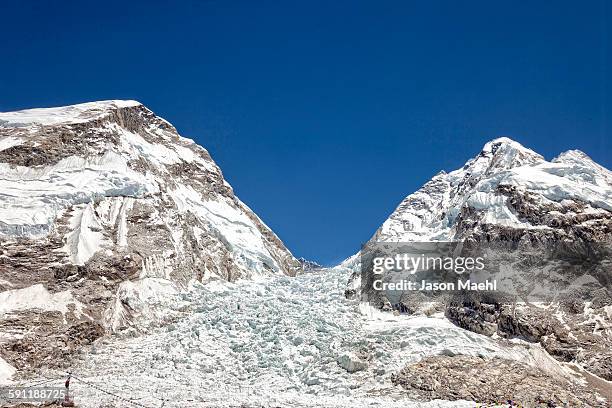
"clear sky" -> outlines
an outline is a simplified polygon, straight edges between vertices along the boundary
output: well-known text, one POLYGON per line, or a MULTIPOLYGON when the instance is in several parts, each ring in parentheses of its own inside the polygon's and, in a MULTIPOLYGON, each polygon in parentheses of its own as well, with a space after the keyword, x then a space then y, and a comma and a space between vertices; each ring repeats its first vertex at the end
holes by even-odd
POLYGON ((257 212, 295 254, 330 265, 355 252, 406 195, 414 191, 441 169, 453 170, 475 155, 487 140, 507 135, 550 158, 567 149, 580 148, 601 164, 611 169, 611 37, 612 5, 602 1, 277 1, 123 2, 18 1, 2 2, 0 30, 0 111, 69 104, 102 99, 137 99, 174 124, 183 135, 194 139, 208 149, 241 199, 257 212))

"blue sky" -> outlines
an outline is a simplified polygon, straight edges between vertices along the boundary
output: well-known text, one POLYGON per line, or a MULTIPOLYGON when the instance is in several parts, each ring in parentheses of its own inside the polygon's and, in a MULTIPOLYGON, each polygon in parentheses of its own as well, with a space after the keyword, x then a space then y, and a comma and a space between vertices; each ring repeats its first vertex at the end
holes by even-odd
POLYGON ((612 6, 603 1, 469 1, 394 2, 380 1, 310 1, 90 2, 7 2, 2 5, 0 83, 0 111, 69 104, 102 99, 137 99, 174 124, 184 136, 193 138, 209 150, 242 200, 254 209, 296 255, 331 264, 355 252, 372 234, 405 195, 417 189, 440 169, 453 170, 475 155, 487 140, 503 135, 511 137, 549 158, 571 148, 580 149, 611 169, 610 47, 612 6))

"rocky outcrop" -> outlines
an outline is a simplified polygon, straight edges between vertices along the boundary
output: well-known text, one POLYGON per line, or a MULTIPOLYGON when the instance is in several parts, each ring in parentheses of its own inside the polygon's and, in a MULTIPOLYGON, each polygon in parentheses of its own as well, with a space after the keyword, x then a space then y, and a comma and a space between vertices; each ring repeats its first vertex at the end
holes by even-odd
POLYGON ((66 322, 61 312, 22 311, 24 312, 14 313, 0 321, 0 330, 13 339, 0 344, 0 356, 21 372, 35 371, 41 367, 64 368, 69 366, 72 356, 84 346, 91 344, 106 333, 103 327, 100 323, 92 321, 80 321, 69 316, 66 322))
POLYGON ((425 400, 439 399, 446 400, 467 400, 482 404, 534 407, 605 407, 607 403, 597 390, 583 384, 560 377, 554 377, 535 367, 504 359, 484 359, 479 357, 461 356, 441 356, 429 357, 407 367, 392 376, 393 383, 403 387, 409 395, 425 400))
POLYGON ((578 310, 574 310, 575 305, 551 305, 545 308, 527 305, 496 304, 477 302, 459 305, 450 305, 446 310, 447 317, 461 327, 474 332, 491 336, 495 334, 507 338, 516 338, 538 343, 551 355, 560 361, 578 363, 594 374, 608 381, 612 381, 612 367, 609 362, 612 361, 612 330, 609 313, 611 309, 612 299, 608 298, 601 300, 605 302, 596 306, 591 302, 583 303, 578 310))

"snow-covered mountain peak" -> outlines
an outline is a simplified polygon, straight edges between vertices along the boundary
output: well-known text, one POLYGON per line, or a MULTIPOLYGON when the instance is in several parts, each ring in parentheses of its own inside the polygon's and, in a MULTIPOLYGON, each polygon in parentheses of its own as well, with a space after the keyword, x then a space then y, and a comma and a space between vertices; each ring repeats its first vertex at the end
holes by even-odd
POLYGON ((594 161, 585 153, 579 150, 569 150, 562 153, 551 161, 553 163, 570 166, 576 168, 576 172, 580 171, 604 178, 606 183, 612 185, 612 172, 594 161))
POLYGON ((142 103, 132 100, 108 100, 102 101, 84 103, 61 107, 39 108, 29 109, 11 112, 0 112, 0 127, 26 127, 32 125, 54 125, 63 124, 80 123, 101 118, 122 109, 142 106, 142 103))
POLYGON ((491 151, 501 147, 506 150, 526 151, 528 152, 538 154, 527 148, 518 142, 506 136, 502 136, 491 140, 484 145, 482 151, 491 151))
MULTIPOLYGON (((468 231, 473 234, 478 225, 527 230, 532 229, 552 228, 555 216, 543 216, 553 210, 569 216, 577 211, 601 215, 607 218, 612 210, 612 173, 592 160, 585 154, 576 150, 563 153, 551 162, 546 161, 541 155, 504 136, 486 143, 481 152, 459 169, 448 173, 440 172, 416 192, 406 197, 378 230, 372 239, 376 241, 418 241, 459 239, 468 231)), ((581 216, 584 221, 592 223, 594 218, 581 216)))
POLYGON ((566 162, 585 162, 583 161, 593 162, 591 158, 587 154, 580 150, 572 149, 561 153, 558 156, 551 160, 553 162, 558 162, 562 163, 566 162))
POLYGON ((150 296, 155 297, 172 287, 182 289, 196 283, 218 279, 231 280, 261 275, 295 275, 301 267, 277 236, 237 197, 206 150, 189 139, 181 137, 173 126, 137 101, 103 101, 57 108, 35 109, 0 114, 0 220, 0 281, 16 289, 38 283, 67 289, 74 282, 79 282, 75 297, 85 305, 93 287, 105 296, 93 313, 110 328, 117 329, 131 324, 133 315, 153 316, 141 306, 150 296), (24 251, 33 254, 33 263, 26 265, 20 263, 17 255, 24 251))
POLYGON ((544 157, 530 149, 526 148, 519 143, 507 137, 501 137, 486 143, 479 154, 464 165, 463 170, 468 172, 470 177, 474 178, 517 167, 536 164, 544 161, 544 157))

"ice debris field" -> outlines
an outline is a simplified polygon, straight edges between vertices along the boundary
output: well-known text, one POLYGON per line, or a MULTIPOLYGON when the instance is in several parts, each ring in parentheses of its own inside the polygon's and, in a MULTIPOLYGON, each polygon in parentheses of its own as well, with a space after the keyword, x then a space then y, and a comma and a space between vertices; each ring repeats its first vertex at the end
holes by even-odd
MULTIPOLYGON (((453 353, 517 359, 527 359, 529 351, 520 347, 504 349, 492 339, 455 327, 441 316, 424 317, 394 316, 346 299, 343 294, 349 271, 337 268, 294 277, 276 277, 231 283, 198 284, 189 291, 167 296, 164 307, 184 314, 175 323, 155 329, 143 337, 109 338, 100 340, 84 354, 72 369, 81 379, 149 407, 188 407, 289 406, 352 407, 356 406, 415 407, 470 406, 474 403, 434 401, 425 403, 412 402, 401 389, 391 385, 390 376, 406 364, 430 355, 453 353)), ((76 382, 73 391, 76 401, 87 407, 112 406, 113 397, 76 382)))

